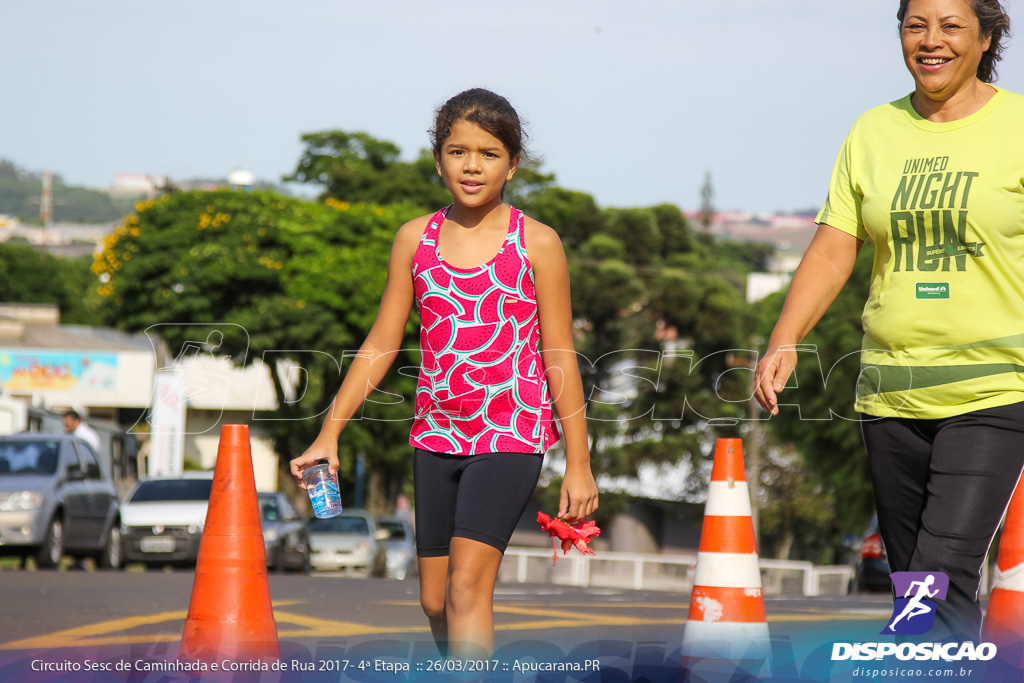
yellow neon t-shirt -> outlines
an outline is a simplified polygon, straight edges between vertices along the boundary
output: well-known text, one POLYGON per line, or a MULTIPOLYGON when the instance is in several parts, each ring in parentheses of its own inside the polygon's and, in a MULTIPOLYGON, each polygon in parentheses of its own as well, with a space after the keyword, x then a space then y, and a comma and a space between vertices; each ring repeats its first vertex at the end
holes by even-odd
POLYGON ((836 160, 827 201, 815 220, 873 243, 875 252, 869 297, 862 316, 865 333, 861 354, 862 369, 857 389, 856 410, 872 415, 935 419, 1024 401, 1024 97, 999 89, 984 107, 967 118, 947 123, 933 123, 917 115, 908 97, 867 111, 853 125, 836 160))

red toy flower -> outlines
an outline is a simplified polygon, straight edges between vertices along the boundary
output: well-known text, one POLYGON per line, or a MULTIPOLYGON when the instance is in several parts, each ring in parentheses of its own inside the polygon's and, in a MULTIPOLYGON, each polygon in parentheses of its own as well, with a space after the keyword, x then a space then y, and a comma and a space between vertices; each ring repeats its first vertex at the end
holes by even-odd
POLYGON ((550 537, 557 539, 553 543, 554 549, 552 566, 557 562, 557 553, 558 541, 561 541, 563 554, 567 554, 574 545, 583 555, 595 553, 588 545, 592 537, 598 536, 601 531, 594 521, 579 520, 570 524, 559 518, 554 519, 540 511, 537 519, 543 530, 547 531, 550 537))

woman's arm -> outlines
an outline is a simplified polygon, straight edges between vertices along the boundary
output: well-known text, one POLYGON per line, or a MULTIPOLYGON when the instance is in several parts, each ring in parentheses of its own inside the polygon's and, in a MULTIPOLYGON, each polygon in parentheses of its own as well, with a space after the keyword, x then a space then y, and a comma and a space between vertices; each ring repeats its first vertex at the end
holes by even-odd
POLYGON ((313 444, 300 456, 291 461, 290 469, 303 489, 302 471, 323 459, 327 459, 331 473, 336 472, 339 465, 338 442, 343 429, 365 399, 376 387, 389 369, 402 342, 414 298, 411 270, 413 257, 429 216, 410 221, 399 230, 391 251, 385 288, 374 324, 348 370, 319 433, 313 444))
POLYGON ((779 319, 772 333, 765 354, 756 368, 754 396, 763 408, 773 415, 778 413, 777 394, 781 393, 797 362, 795 346, 799 344, 821 318, 835 299, 851 274, 863 241, 856 237, 826 224, 821 224, 795 273, 779 319))
POLYGON ((526 217, 525 222, 527 250, 533 269, 541 331, 542 355, 548 382, 565 440, 566 470, 561 490, 558 516, 571 521, 591 515, 598 508, 598 491, 591 471, 583 388, 573 341, 569 275, 566 259, 559 237, 552 229, 526 217))

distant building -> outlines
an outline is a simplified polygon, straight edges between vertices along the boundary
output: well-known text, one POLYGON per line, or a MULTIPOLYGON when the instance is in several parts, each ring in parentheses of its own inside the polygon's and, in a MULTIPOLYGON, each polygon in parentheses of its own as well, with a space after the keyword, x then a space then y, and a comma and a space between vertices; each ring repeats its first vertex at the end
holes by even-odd
POLYGON ((241 189, 247 191, 251 191, 256 183, 255 175, 250 171, 242 169, 234 169, 228 175, 228 185, 233 189, 241 189))
MULTIPOLYGON (((256 361, 242 370, 204 348, 175 359, 159 338, 98 327, 61 325, 59 310, 54 304, 0 304, 0 395, 5 398, 57 415, 68 407, 87 413, 87 420, 122 426, 143 441, 142 462, 130 469, 140 475, 154 470, 145 460, 152 444, 153 409, 156 404, 157 377, 172 371, 181 377, 180 458, 188 459, 205 469, 214 467, 221 424, 251 424, 251 443, 257 489, 271 491, 277 488, 278 457, 259 422, 259 415, 276 409, 277 401, 267 367, 256 361)), ((0 421, 0 426, 10 433, 34 427, 47 431, 60 429, 59 420, 45 419, 34 425, 23 412, 13 411, 14 420, 0 421)), ((106 453, 108 464, 117 467, 117 453, 106 453)), ((180 471, 180 461, 168 466, 180 471)))
MULTIPOLYGON (((711 233, 720 239, 737 242, 755 242, 771 244, 780 252, 787 255, 802 255, 812 239, 817 227, 814 221, 814 216, 807 214, 758 214, 734 211, 714 213, 711 225, 711 233)), ((685 217, 692 221, 696 221, 700 218, 697 212, 684 212, 685 217)))
POLYGON ((745 300, 749 303, 757 302, 771 294, 784 288, 787 286, 792 276, 792 272, 771 272, 767 273, 751 273, 747 274, 746 293, 745 300))
POLYGON ((110 189, 110 195, 120 197, 155 197, 167 184, 167 177, 163 175, 155 175, 136 173, 116 173, 114 183, 110 189))
MULTIPOLYGON (((786 287, 811 241, 817 229, 813 214, 807 213, 785 214, 756 214, 749 212, 732 211, 715 213, 711 223, 711 234, 720 239, 733 242, 753 242, 769 244, 775 248, 776 252, 769 265, 769 272, 751 273, 747 276, 745 296, 748 302, 759 301, 769 295, 786 287)), ((696 222, 699 218, 698 212, 684 212, 685 217, 696 222)))

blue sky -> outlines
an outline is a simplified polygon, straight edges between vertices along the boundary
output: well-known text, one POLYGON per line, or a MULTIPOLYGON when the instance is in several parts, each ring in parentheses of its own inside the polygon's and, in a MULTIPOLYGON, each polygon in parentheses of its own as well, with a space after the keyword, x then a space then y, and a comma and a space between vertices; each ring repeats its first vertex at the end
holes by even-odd
MULTIPOLYGON (((832 164, 846 130, 861 111, 904 95, 913 88, 899 51, 894 0, 734 0, 726 4, 697 1, 522 0, 512 3, 405 0, 298 0, 288 3, 251 0, 148 2, 113 0, 7 0, 0 5, 5 65, 0 72, 0 155, 34 171, 49 167, 76 185, 109 186, 116 172, 163 173, 175 178, 223 176, 241 166, 273 181, 292 170, 301 152, 300 134, 330 128, 365 131, 398 144, 409 158, 425 145, 434 107, 465 87, 486 86, 508 97, 528 122, 534 149, 563 186, 592 193, 601 206, 643 206, 666 202, 696 209, 705 172, 711 171, 717 208, 773 212, 817 207, 824 198, 832 164)), ((1024 46, 1010 46, 1000 69, 1000 86, 1024 93, 1024 46)), ((1011 18, 1024 31, 1024 1, 1008 0, 1011 18)))

